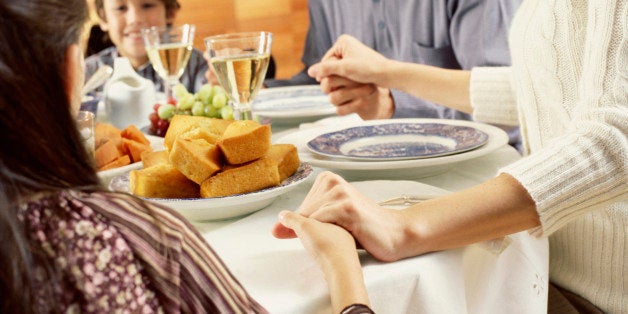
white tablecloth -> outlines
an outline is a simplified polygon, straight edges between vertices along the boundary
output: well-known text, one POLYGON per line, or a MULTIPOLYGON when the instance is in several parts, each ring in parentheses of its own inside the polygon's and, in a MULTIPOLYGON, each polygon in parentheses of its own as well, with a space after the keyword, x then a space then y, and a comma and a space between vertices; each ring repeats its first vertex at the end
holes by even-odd
MULTIPOLYGON (((361 259, 366 283, 373 309, 378 313, 545 313, 547 306, 548 265, 548 240, 532 238, 525 232, 509 236, 505 242, 476 244, 464 248, 428 254, 392 263, 381 263, 362 251, 361 259), (495 243, 504 244, 506 248, 490 247, 495 243)), ((269 206, 246 217, 217 222, 194 223, 250 294, 272 313, 330 313, 330 299, 323 275, 298 240, 277 240, 269 232, 275 221, 279 211, 296 209, 311 186, 312 179, 276 200, 269 206)), ((409 181, 384 180, 354 182, 356 186, 378 201, 405 193, 414 194, 438 195, 472 186, 494 176, 499 168, 518 159, 519 155, 512 147, 505 146, 485 156, 459 163, 449 171, 435 176, 409 181)))

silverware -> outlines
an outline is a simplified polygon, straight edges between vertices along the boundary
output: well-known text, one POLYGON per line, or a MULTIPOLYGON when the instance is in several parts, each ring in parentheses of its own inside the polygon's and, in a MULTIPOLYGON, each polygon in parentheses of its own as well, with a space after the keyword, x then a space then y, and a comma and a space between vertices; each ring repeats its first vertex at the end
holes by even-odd
POLYGON ((82 90, 82 95, 85 95, 97 88, 106 82, 111 76, 113 72, 113 67, 106 65, 99 67, 85 84, 82 90))
POLYGON ((402 206, 408 206, 427 200, 431 198, 431 197, 420 196, 406 195, 399 195, 401 196, 394 197, 378 203, 378 205, 383 206, 391 206, 395 205, 402 206))

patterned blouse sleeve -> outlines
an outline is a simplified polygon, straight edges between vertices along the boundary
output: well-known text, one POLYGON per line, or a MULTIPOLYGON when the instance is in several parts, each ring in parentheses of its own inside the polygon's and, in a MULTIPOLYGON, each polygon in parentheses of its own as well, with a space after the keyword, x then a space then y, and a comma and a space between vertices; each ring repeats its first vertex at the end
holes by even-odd
POLYGON ((165 312, 209 313, 266 313, 267 311, 251 297, 232 274, 223 262, 198 232, 187 220, 171 209, 126 195, 103 194, 101 199, 94 202, 125 236, 136 256, 144 262, 146 272, 150 278, 165 312))

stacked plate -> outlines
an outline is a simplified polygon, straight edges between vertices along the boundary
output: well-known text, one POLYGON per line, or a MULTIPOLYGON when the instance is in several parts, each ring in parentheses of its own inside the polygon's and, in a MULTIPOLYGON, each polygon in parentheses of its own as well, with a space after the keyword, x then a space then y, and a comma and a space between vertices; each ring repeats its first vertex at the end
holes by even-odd
POLYGON ((336 111, 335 107, 329 102, 328 96, 322 93, 319 85, 305 85, 301 86, 296 86, 262 89, 257 96, 252 105, 254 113, 261 116, 270 118, 273 124, 296 125, 300 123, 314 121, 329 116, 335 115, 336 111))
POLYGON ((291 143, 297 146, 301 160, 316 166, 340 172, 353 179, 408 178, 417 178, 432 175, 446 171, 456 163, 481 156, 507 144, 508 136, 504 131, 496 127, 470 121, 431 119, 406 119, 359 121, 344 121, 340 118, 330 118, 339 120, 333 125, 305 128, 276 139, 280 143, 291 143))

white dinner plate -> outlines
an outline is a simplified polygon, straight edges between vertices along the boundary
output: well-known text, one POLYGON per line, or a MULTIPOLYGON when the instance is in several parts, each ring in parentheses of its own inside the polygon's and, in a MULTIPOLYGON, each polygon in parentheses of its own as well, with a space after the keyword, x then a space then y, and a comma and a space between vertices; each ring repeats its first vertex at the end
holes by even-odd
MULTIPOLYGON (((313 172, 312 167, 307 163, 302 163, 296 173, 282 182, 279 186, 263 189, 259 191, 243 194, 222 197, 206 198, 187 198, 177 199, 171 198, 167 199, 163 198, 144 198, 170 207, 178 211, 189 220, 200 221, 222 220, 241 216, 252 213, 265 207, 272 203, 276 198, 303 183, 313 172)), ((113 191, 125 192, 129 192, 129 171, 114 178, 109 185, 109 189, 113 191)))
POLYGON ((336 131, 319 135, 307 143, 307 147, 315 153, 331 157, 365 161, 387 161, 435 157, 449 155, 468 151, 484 145, 488 140, 488 134, 470 126, 454 125, 443 123, 401 123, 392 121, 387 124, 368 125, 351 127, 336 131))
MULTIPOLYGON (((124 166, 102 171, 100 171, 97 173, 102 182, 104 186, 108 186, 110 181, 115 177, 132 170, 139 169, 142 167, 142 162, 137 162, 124 166)), ((164 150, 164 144, 163 146, 164 139, 161 137, 145 134, 145 136, 149 141, 152 148, 155 151, 164 150)))
POLYGON ((252 105, 254 113, 261 116, 270 118, 273 123, 280 124, 295 124, 317 120, 324 117, 331 116, 336 114, 336 108, 329 101, 328 96, 322 93, 319 85, 303 85, 299 86, 294 86, 270 88, 260 90, 252 105))
POLYGON ((296 146, 301 160, 309 163, 313 166, 329 169, 343 174, 353 180, 366 179, 391 179, 408 178, 413 179, 442 173, 448 170, 456 163, 483 156, 507 144, 508 136, 503 130, 497 127, 471 121, 435 119, 387 119, 385 120, 355 121, 346 121, 335 126, 313 127, 287 132, 284 136, 277 138, 276 143, 289 143, 296 146), (440 123, 452 125, 469 126, 488 134, 488 141, 483 145, 473 150, 451 155, 429 158, 373 162, 365 161, 359 161, 328 157, 313 153, 307 147, 308 142, 320 135, 344 129, 348 127, 388 124, 392 122, 401 123, 440 123))

